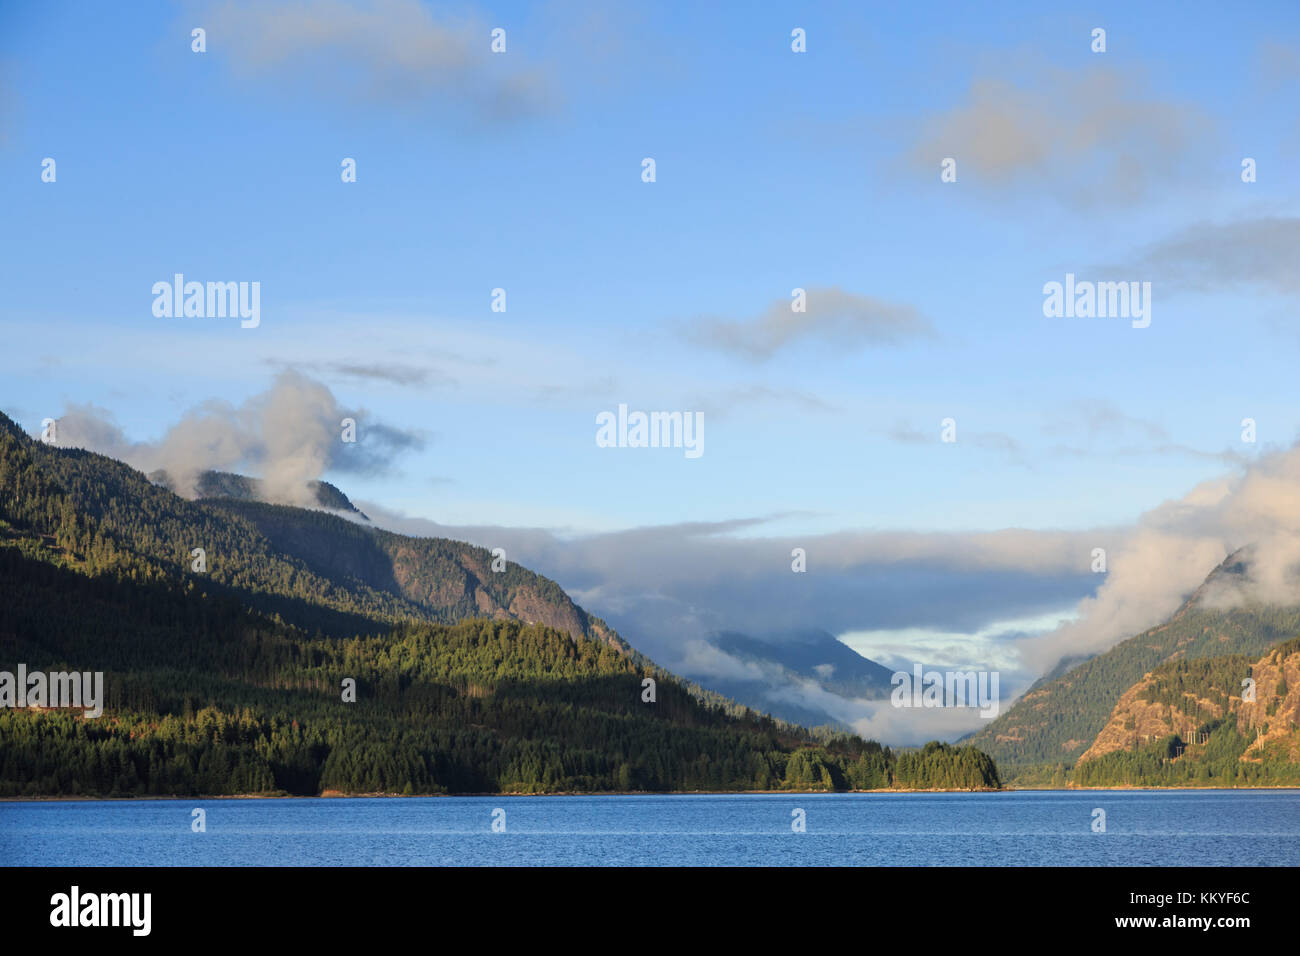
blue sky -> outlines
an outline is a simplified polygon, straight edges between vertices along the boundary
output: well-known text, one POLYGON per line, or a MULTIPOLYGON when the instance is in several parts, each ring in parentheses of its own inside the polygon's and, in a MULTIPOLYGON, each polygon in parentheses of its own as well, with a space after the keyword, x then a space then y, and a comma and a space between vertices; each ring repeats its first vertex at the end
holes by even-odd
MULTIPOLYGON (((326 2, 314 5, 9 3, 0 8, 0 181, 3 187, 0 323, 9 347, 0 407, 30 429, 85 402, 106 410, 132 441, 154 441, 202 401, 247 402, 290 367, 327 386, 340 404, 421 441, 372 474, 326 474, 355 498, 447 526, 541 528, 564 538, 694 522, 765 518, 728 534, 798 538, 856 530, 963 534, 1013 528, 1048 533, 1129 527, 1162 503, 1291 444, 1296 434, 1296 183, 1300 172, 1300 13, 1293 4, 1090 4, 1056 12, 1040 4, 810 5, 429 4, 326 2), (634 409, 704 411, 706 453, 692 461, 673 449, 598 449, 594 416, 623 402, 634 409), (179 271, 191 279, 261 282, 262 323, 154 317, 150 287, 179 271), (1042 285, 1065 276, 1153 282, 1152 321, 1044 318, 1042 285), (721 328, 752 344, 797 286, 847 298, 847 313, 811 322, 764 352, 727 347, 721 328), (895 340, 882 340, 878 308, 909 317, 895 340), (489 54, 489 29, 507 29, 507 53, 489 54), (958 182, 939 182, 943 157, 958 159, 958 182), (340 182, 342 158, 357 159, 357 183, 340 182), (207 29, 207 53, 191 52, 191 28, 207 29), (957 420, 957 443, 938 441, 945 417, 957 420), (790 51, 792 28, 807 30, 807 53, 790 51), (1258 182, 1241 182, 1242 157, 1257 161, 1258 182), (1257 420, 1258 443, 1240 441, 1244 417, 1257 420), (42 158, 57 160, 57 182, 41 182, 42 158), (1107 30, 1106 53, 1090 50, 1093 27, 1107 30), (656 159, 657 182, 641 181, 642 158, 656 159), (489 309, 496 287, 507 291, 506 313, 489 309)), ((1073 605, 1092 585, 987 612, 978 628, 1073 605)))

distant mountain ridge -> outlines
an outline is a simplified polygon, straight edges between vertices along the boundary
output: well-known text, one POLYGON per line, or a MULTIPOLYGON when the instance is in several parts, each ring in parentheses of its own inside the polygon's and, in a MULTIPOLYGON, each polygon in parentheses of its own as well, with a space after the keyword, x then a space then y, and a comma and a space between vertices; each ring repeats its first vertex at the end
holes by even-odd
MULTIPOLYGON (((244 501, 267 501, 260 480, 239 474, 212 470, 206 470, 199 475, 194 489, 198 498, 227 498, 244 501)), ((369 517, 355 507, 345 494, 333 484, 323 480, 316 480, 308 483, 308 488, 314 495, 316 503, 321 507, 329 510, 352 513, 369 522, 369 517)), ((159 470, 149 474, 149 480, 174 492, 175 484, 166 471, 159 470)))
POLYGON ((811 725, 822 724, 838 726, 841 722, 829 712, 793 702, 781 690, 793 682, 812 682, 828 693, 851 699, 883 699, 890 695, 892 670, 859 654, 828 632, 816 629, 802 629, 757 635, 726 631, 712 635, 708 641, 717 649, 738 660, 756 666, 764 675, 763 679, 746 680, 735 676, 709 679, 709 687, 753 708, 769 712, 783 719, 811 725))
POLYGON ((844 696, 876 699, 890 695, 893 670, 859 654, 828 632, 813 628, 759 636, 724 631, 712 638, 711 642, 720 649, 744 659, 773 661, 799 675, 816 680, 827 689, 844 696))

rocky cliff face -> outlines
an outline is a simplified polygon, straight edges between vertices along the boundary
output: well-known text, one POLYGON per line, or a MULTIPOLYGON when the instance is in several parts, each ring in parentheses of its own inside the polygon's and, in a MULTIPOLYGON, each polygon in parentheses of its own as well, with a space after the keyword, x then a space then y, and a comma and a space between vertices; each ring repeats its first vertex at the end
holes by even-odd
POLYGON ((1151 671, 1125 692, 1088 750, 1080 758, 1080 763, 1175 735, 1187 746, 1183 753, 1193 758, 1206 736, 1203 727, 1224 717, 1233 720, 1239 734, 1252 740, 1241 760, 1259 759, 1267 753, 1300 763, 1300 642, 1292 641, 1254 660, 1242 654, 1198 662, 1176 662, 1151 671), (1247 698, 1242 683, 1246 678, 1254 681, 1253 700, 1247 698))

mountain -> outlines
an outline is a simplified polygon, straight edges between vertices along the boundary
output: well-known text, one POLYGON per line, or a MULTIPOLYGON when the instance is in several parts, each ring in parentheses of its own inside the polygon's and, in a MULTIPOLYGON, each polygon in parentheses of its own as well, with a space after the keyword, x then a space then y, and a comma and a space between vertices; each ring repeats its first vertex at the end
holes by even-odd
POLYGON ((769 633, 758 636, 726 631, 710 636, 710 643, 722 652, 753 667, 757 673, 751 680, 737 677, 709 678, 708 687, 757 710, 768 712, 783 719, 808 725, 839 725, 839 721, 829 712, 790 701, 786 687, 813 684, 828 693, 849 698, 883 699, 890 695, 893 670, 860 655, 827 632, 813 629, 769 633))
POLYGON ((1050 682, 1064 675, 1078 666, 1096 656, 1095 654, 1086 654, 1084 655, 1068 655, 1064 657, 1048 672, 1038 679, 1030 689, 1050 682))
POLYGON ((1251 554, 1245 549, 1227 557, 1167 621, 1078 664, 1058 676, 1040 680, 1007 711, 964 741, 989 753, 1012 779, 1035 765, 1069 768, 1088 750, 1107 723, 1120 698, 1147 674, 1165 663, 1177 660, 1193 661, 1230 654, 1260 655, 1271 647, 1300 633, 1300 606, 1278 606, 1247 603, 1226 610, 1216 607, 1210 597, 1236 587, 1249 569, 1251 554))
MULTIPOLYGON (((637 655, 608 625, 577 607, 556 583, 507 560, 495 572, 490 551, 447 539, 413 538, 386 532, 324 512, 270 504, 254 499, 258 483, 242 476, 209 472, 205 488, 219 496, 187 501, 119 461, 81 450, 55 448, 28 438, 11 423, 8 432, 40 472, 58 485, 69 509, 79 520, 75 542, 94 570, 121 549, 168 573, 192 574, 196 548, 203 551, 203 581, 215 591, 238 594, 252 606, 305 629, 344 637, 381 622, 412 620, 449 623, 476 616, 543 624, 579 637, 596 639, 627 655, 637 655)), ((318 482, 318 497, 327 486, 318 482)))
MULTIPOLYGON (((246 501, 265 501, 266 497, 260 480, 237 474, 212 470, 206 470, 199 475, 195 489, 197 498, 227 498, 246 501)), ((353 514, 368 522, 369 517, 355 507, 340 489, 326 481, 310 481, 307 486, 318 506, 328 510, 353 514)), ((174 491, 174 485, 165 471, 157 471, 149 475, 150 480, 174 491)))
POLYGON ((13 671, 0 677, 0 796, 76 795, 111 796, 271 793, 441 793, 639 790, 871 789, 884 787, 997 788, 997 770, 984 753, 938 744, 904 755, 848 734, 815 733, 754 713, 656 667, 550 581, 526 569, 462 542, 397 536, 321 511, 274 505, 234 495, 186 501, 118 460, 38 443, 0 414, 0 659, 36 671, 104 672, 103 716, 89 720, 77 709, 12 706, 13 671))
POLYGON ((1082 786, 1158 786, 1300 785, 1300 638, 1276 646, 1260 658, 1239 654, 1195 660, 1173 660, 1155 669, 1123 694, 1102 730, 1080 758, 1072 776, 1074 784, 1082 786))
POLYGON ((799 630, 754 637, 734 632, 723 632, 711 639, 714 645, 727 653, 745 660, 774 663, 797 675, 817 682, 828 691, 844 696, 877 699, 890 696, 893 670, 860 655, 829 633, 821 630, 799 630))

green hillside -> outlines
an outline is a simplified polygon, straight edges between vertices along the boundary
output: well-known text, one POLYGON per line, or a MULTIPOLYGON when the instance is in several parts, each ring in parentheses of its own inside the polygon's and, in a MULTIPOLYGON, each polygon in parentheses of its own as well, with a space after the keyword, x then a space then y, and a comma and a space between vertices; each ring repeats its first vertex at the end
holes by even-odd
POLYGON ((0 669, 104 671, 107 687, 104 715, 89 721, 73 710, 0 709, 0 796, 285 793, 432 793, 651 790, 839 789, 889 787, 996 788, 997 770, 982 752, 938 745, 903 756, 850 735, 819 734, 762 717, 676 679, 631 650, 612 630, 574 605, 557 585, 516 565, 492 573, 490 553, 458 542, 389 535, 323 513, 230 499, 185 501, 119 462, 92 454, 43 446, 0 415, 0 669), (207 571, 193 571, 191 550, 206 550, 207 571), (644 679, 656 680, 654 702, 643 700, 644 679), (356 701, 344 700, 344 680, 355 681, 356 701))
MULTIPOLYGON (((373 621, 421 620, 448 623, 472 616, 527 620, 607 642, 628 654, 633 651, 603 622, 586 614, 553 582, 509 561, 502 572, 493 572, 491 552, 462 542, 406 537, 376 530, 326 513, 224 497, 186 501, 121 462, 84 451, 54 448, 32 440, 0 415, 0 453, 13 469, 21 460, 59 493, 53 497, 35 482, 5 507, 27 522, 57 502, 60 513, 43 515, 60 545, 84 557, 91 573, 112 567, 123 556, 142 561, 159 573, 192 575, 193 549, 202 548, 207 566, 201 577, 213 591, 233 589, 254 606, 309 630, 339 635, 353 634, 373 621)), ((241 476, 224 476, 226 487, 241 476)))
POLYGON ((991 754, 1009 780, 1026 777, 1041 784, 1058 766, 1069 768, 1090 747, 1123 694, 1147 673, 1167 661, 1200 659, 1231 654, 1256 655, 1300 632, 1300 607, 1246 606, 1224 611, 1209 609, 1201 603, 1207 587, 1227 576, 1243 574, 1245 555, 1231 555, 1167 622, 1122 642, 1105 653, 1089 659, 1060 676, 1039 682, 1007 711, 965 742, 991 754))
POLYGON ((1070 778, 1075 786, 1300 786, 1300 638, 1274 646, 1261 658, 1239 654, 1196 660, 1178 660, 1163 664, 1126 692, 1092 747, 1083 755, 1070 778), (1254 681, 1253 696, 1243 694, 1243 677, 1254 681))

